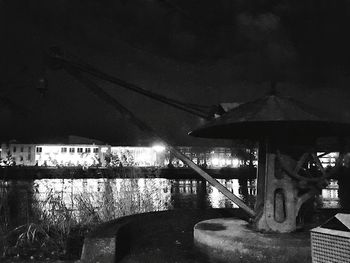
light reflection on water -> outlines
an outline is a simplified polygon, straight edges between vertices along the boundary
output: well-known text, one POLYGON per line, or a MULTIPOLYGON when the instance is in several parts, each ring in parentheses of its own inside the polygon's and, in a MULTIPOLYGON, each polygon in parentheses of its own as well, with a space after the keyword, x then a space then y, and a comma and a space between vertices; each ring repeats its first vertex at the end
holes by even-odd
MULTIPOLYGON (((45 204, 49 197, 63 202, 67 208, 74 210, 80 209, 78 200, 84 199, 95 209, 99 209, 106 205, 113 203, 118 202, 120 206, 115 206, 115 210, 123 206, 124 214, 129 214, 132 212, 127 209, 128 205, 132 205, 135 213, 165 210, 181 208, 207 208, 238 207, 229 201, 215 188, 202 181, 194 180, 172 180, 156 178, 157 179, 52 179, 47 179, 35 180, 33 184, 34 190, 34 196, 37 201, 45 204)), ((248 200, 248 192, 244 193, 240 187, 238 180, 218 180, 232 192, 244 200, 248 200)), ((249 182, 249 188, 255 187, 255 184, 249 182)), ((249 198, 255 198, 252 194, 249 198)), ((46 207, 47 211, 51 207, 46 207)), ((254 191, 249 192, 254 193, 254 191)))
MULTIPOLYGON (((172 180, 156 178, 150 179, 101 179, 45 179, 30 181, 2 181, 0 185, 0 192, 2 200, 8 200, 10 213, 15 217, 23 213, 23 218, 16 221, 24 221, 31 212, 30 206, 34 206, 45 214, 56 215, 63 211, 70 211, 77 220, 93 216, 100 221, 106 221, 126 215, 145 212, 167 210, 183 208, 220 208, 237 206, 227 199, 215 188, 202 181, 196 180, 172 180)), ((252 207, 254 206, 256 191, 255 180, 241 181, 237 179, 227 180, 218 180, 235 194, 242 199, 252 207)), ((320 208, 339 208, 338 187, 337 181, 333 180, 327 188, 323 190, 318 200, 320 208)), ((0 219, 3 211, 0 209, 0 219)))
POLYGON ((62 202, 63 206, 75 212, 77 216, 87 210, 95 213, 103 221, 130 214, 171 209, 170 204, 170 185, 169 181, 162 179, 68 179, 43 179, 34 181, 35 192, 34 196, 37 201, 42 204, 43 209, 48 211, 53 209, 53 202, 47 202, 48 198, 62 202))

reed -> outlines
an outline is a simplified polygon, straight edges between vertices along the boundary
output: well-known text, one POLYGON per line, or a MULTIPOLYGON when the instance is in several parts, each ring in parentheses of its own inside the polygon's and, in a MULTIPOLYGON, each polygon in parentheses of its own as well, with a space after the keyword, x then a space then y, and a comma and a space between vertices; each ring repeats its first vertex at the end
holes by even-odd
POLYGON ((63 196, 48 189, 44 200, 37 198, 35 191, 26 191, 27 197, 22 199, 26 203, 21 205, 30 209, 25 214, 25 222, 15 227, 11 227, 8 221, 11 217, 8 207, 10 202, 6 199, 9 195, 5 188, 0 188, 5 190, 1 193, 0 206, 0 250, 4 256, 15 256, 19 255, 24 257, 35 256, 62 258, 79 257, 79 249, 81 249, 84 235, 98 224, 124 216, 138 213, 162 210, 165 209, 161 196, 162 192, 158 185, 153 180, 141 179, 126 179, 118 181, 119 183, 114 179, 104 179, 99 192, 93 192, 85 191, 63 196), (72 250, 72 245, 77 247, 72 250))

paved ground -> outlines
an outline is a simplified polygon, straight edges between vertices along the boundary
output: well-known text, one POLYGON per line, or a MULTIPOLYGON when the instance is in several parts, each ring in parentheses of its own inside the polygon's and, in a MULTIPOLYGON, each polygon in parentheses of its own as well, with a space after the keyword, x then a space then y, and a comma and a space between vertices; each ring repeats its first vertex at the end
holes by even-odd
POLYGON ((279 234, 267 233, 261 233, 254 231, 247 222, 239 219, 229 218, 218 218, 214 219, 208 220, 196 224, 194 231, 194 242, 200 247, 202 252, 206 254, 213 262, 233 262, 248 263, 252 262, 256 263, 261 262, 278 263, 282 262, 287 263, 311 263, 311 258, 310 235, 309 231, 303 231, 292 233, 279 234))
MULTIPOLYGON (((193 233, 194 225, 201 221, 216 218, 225 218, 232 217, 241 218, 245 215, 240 210, 234 209, 217 209, 195 210, 175 210, 164 212, 159 214, 155 213, 155 216, 139 216, 132 228, 128 229, 127 236, 129 247, 120 262, 125 263, 175 263, 179 262, 190 263, 205 263, 209 261, 194 248, 193 241, 193 233)), ((28 263, 37 262, 41 263, 45 262, 56 263, 72 263, 75 261, 61 261, 56 259, 30 260, 26 260, 13 258, 4 260, 0 258, 0 263, 28 263)), ((107 225, 105 233, 102 231, 97 232, 103 237, 113 234, 113 221, 111 225, 107 225)))
POLYGON ((193 241, 193 229, 195 224, 203 220, 212 218, 237 216, 241 213, 236 209, 213 209, 209 210, 183 210, 175 211, 165 217, 153 222, 148 222, 151 231, 144 232, 136 241, 130 251, 121 261, 123 263, 174 263, 180 262, 189 263, 204 263, 209 261, 194 248, 193 241))

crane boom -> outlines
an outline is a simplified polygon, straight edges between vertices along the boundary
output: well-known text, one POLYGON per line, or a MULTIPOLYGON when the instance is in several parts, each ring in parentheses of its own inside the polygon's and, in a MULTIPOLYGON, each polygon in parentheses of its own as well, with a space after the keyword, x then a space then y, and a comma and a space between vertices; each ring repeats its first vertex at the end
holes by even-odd
POLYGON ((132 112, 122 105, 113 97, 106 92, 95 83, 84 76, 84 73, 91 73, 91 70, 84 67, 82 71, 80 66, 76 64, 63 59, 64 58, 59 58, 61 63, 63 67, 67 72, 78 80, 98 97, 113 107, 120 112, 121 112, 124 117, 136 125, 137 127, 146 132, 155 138, 163 142, 172 153, 212 185, 216 188, 229 199, 246 212, 249 216, 254 217, 256 213, 237 196, 230 191, 223 185, 219 181, 212 177, 198 166, 192 161, 169 143, 169 142, 157 134, 157 132, 143 121, 136 117, 132 112))
POLYGON ((62 52, 57 52, 57 50, 53 49, 49 56, 50 61, 53 68, 67 67, 73 68, 79 71, 90 75, 94 77, 111 83, 145 96, 163 103, 201 118, 208 119, 209 117, 209 111, 211 107, 207 106, 186 103, 173 99, 167 97, 148 90, 142 88, 134 84, 125 81, 121 79, 103 72, 100 70, 86 63, 79 61, 75 61, 68 58, 64 56, 62 52))

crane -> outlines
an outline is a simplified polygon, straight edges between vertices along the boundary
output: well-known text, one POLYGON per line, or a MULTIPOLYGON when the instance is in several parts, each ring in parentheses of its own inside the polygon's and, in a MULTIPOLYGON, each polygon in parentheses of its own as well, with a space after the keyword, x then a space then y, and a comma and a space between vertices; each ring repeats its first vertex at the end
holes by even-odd
POLYGON ((86 76, 87 74, 121 86, 128 89, 163 102, 172 106, 203 118, 207 118, 208 115, 203 112, 204 107, 198 105, 183 103, 149 91, 140 88, 133 84, 124 81, 116 77, 107 74, 99 70, 92 66, 79 61, 72 60, 66 57, 61 49, 57 48, 51 48, 47 58, 50 68, 56 70, 63 69, 83 84, 88 89, 101 99, 121 113, 125 118, 135 124, 139 128, 158 140, 163 142, 172 153, 176 157, 182 161, 217 189, 238 206, 244 210, 249 216, 253 217, 255 216, 255 212, 239 198, 218 181, 203 170, 174 147, 166 140, 161 136, 150 126, 142 120, 137 117, 117 100, 88 78, 86 76))

